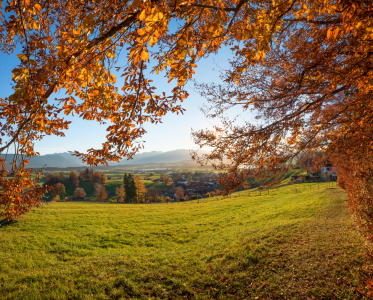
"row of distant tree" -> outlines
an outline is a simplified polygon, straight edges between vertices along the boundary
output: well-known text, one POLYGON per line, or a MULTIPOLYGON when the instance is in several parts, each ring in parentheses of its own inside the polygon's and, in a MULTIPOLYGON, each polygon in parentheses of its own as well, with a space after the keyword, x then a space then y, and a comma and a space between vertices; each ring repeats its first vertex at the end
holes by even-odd
MULTIPOLYGON (((117 200, 123 203, 144 203, 150 200, 154 200, 160 202, 166 202, 171 201, 171 198, 162 196, 160 190, 155 187, 146 188, 140 176, 125 173, 123 177, 123 184, 116 188, 117 200)), ((84 179, 91 181, 94 185, 95 200, 100 201, 107 201, 108 197, 108 194, 105 188, 107 178, 106 174, 89 168, 80 170, 79 175, 74 171, 71 171, 68 176, 70 182, 75 189, 73 198, 83 198, 87 195, 82 187, 79 187, 80 180, 84 179)), ((44 185, 47 186, 52 187, 51 193, 52 199, 57 200, 64 199, 66 195, 66 188, 62 182, 66 176, 64 172, 61 172, 57 174, 47 174, 44 185)), ((170 189, 175 193, 175 197, 177 201, 187 200, 182 187, 174 188, 170 189)), ((160 181, 165 183, 172 182, 172 179, 165 174, 161 174, 160 181)), ((181 179, 181 173, 177 173, 181 179)))
MULTIPOLYGON (((108 197, 108 194, 105 187, 107 180, 106 174, 90 169, 80 170, 79 177, 75 171, 71 171, 69 174, 69 180, 75 189, 74 194, 72 198, 84 198, 86 194, 85 190, 81 187, 79 187, 79 179, 83 179, 91 181, 94 185, 95 200, 100 201, 107 201, 108 197)), ((139 175, 134 176, 130 174, 125 173, 123 179, 123 184, 119 187, 116 188, 117 198, 119 202, 130 203, 143 203, 147 201, 147 191, 144 184, 139 175)), ((52 187, 51 195, 53 199, 58 201, 65 198, 66 192, 65 186, 62 182, 65 177, 65 173, 61 172, 58 174, 47 174, 44 186, 52 187)))
POLYGON ((87 169, 80 170, 79 175, 80 178, 83 178, 90 181, 95 184, 96 183, 100 184, 101 185, 105 185, 107 181, 107 177, 106 174, 95 170, 86 168, 87 169))
MULTIPOLYGON (((57 174, 47 174, 46 177, 45 181, 43 185, 44 188, 48 187, 52 189, 48 192, 52 195, 52 199, 58 200, 65 197, 66 193, 66 189, 64 184, 62 183, 63 181, 66 177, 65 173, 61 171, 57 174)), ((79 185, 79 181, 78 176, 75 171, 71 171, 68 176, 69 180, 74 187, 80 186, 79 185)))
MULTIPOLYGON (((107 178, 106 174, 92 169, 86 169, 80 170, 79 175, 75 171, 71 171, 68 176, 68 178, 71 184, 75 189, 74 197, 83 197, 86 195, 83 189, 79 187, 80 180, 88 180, 95 184, 95 193, 98 199, 107 199, 107 195, 106 190, 102 187, 107 183, 107 178)), ((62 171, 57 174, 47 174, 45 181, 43 185, 45 187, 47 186, 52 188, 50 192, 52 199, 58 200, 65 197, 66 193, 66 189, 64 184, 61 182, 66 178, 66 174, 62 171)))

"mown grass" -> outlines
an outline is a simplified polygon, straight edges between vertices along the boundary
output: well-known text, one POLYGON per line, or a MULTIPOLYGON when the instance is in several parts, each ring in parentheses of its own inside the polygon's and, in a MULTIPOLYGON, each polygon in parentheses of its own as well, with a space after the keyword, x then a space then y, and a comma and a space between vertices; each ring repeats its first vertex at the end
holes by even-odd
POLYGON ((316 184, 307 184, 281 187, 268 192, 248 191, 240 192, 225 198, 215 197, 198 202, 145 205, 70 202, 45 205, 19 220, 0 229, 0 299, 338 299, 358 299, 363 297, 359 289, 359 277, 364 261, 362 242, 354 227, 351 215, 347 214, 345 192, 334 187, 327 189, 316 184))

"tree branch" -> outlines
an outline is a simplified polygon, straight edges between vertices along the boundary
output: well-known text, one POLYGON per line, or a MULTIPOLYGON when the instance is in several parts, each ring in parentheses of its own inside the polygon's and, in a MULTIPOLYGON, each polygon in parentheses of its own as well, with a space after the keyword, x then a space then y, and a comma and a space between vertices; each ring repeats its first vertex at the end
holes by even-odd
MULTIPOLYGON (((137 19, 139 12, 141 11, 137 11, 137 12, 133 14, 117 25, 112 27, 110 30, 98 37, 89 42, 87 46, 75 52, 65 60, 65 64, 69 64, 70 60, 81 55, 84 50, 88 50, 96 46, 100 43, 114 35, 118 32, 124 28, 129 26, 138 20, 137 19)), ((0 148, 0 153, 10 146, 18 137, 24 127, 27 123, 31 121, 31 116, 22 122, 22 123, 10 141, 4 146, 0 148)), ((43 98, 49 98, 57 84, 58 84, 58 80, 52 84, 43 96, 43 98)))
POLYGON ((214 6, 198 4, 193 4, 187 7, 194 7, 205 8, 217 10, 222 10, 230 12, 234 12, 238 10, 239 9, 238 7, 234 8, 223 8, 214 6))
POLYGON ((320 25, 326 25, 337 24, 341 23, 342 19, 340 18, 335 19, 328 21, 321 21, 309 20, 306 18, 301 18, 299 19, 283 19, 284 22, 292 22, 290 23, 297 22, 303 22, 315 24, 320 25))

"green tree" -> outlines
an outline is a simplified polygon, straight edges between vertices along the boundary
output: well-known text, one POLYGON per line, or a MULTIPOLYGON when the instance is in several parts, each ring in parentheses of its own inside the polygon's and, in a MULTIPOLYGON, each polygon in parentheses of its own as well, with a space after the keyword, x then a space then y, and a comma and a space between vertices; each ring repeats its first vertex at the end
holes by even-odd
POLYGON ((61 184, 60 193, 59 194, 61 198, 64 198, 66 194, 66 192, 65 185, 61 184))
POLYGON ((61 199, 59 195, 55 195, 57 196, 53 196, 55 197, 51 200, 56 201, 57 201, 57 202, 61 200, 59 199, 61 199))
POLYGON ((128 201, 128 203, 132 203, 136 202, 137 195, 137 191, 136 184, 134 178, 131 174, 128 174, 127 181, 128 179, 127 191, 126 189, 126 194, 128 201))
POLYGON ((131 174, 125 174, 127 173, 124 174, 123 183, 125 191, 125 202, 128 203, 132 203, 136 202, 137 197, 137 193, 136 184, 134 178, 131 174))
POLYGON ((127 176, 127 173, 124 173, 123 179, 124 195, 124 201, 125 203, 129 203, 129 197, 128 193, 129 185, 129 173, 127 176))

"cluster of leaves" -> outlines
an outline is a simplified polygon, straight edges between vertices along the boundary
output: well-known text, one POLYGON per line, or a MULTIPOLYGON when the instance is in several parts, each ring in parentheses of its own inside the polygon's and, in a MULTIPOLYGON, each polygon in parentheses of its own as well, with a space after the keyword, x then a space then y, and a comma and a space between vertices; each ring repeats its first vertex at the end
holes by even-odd
POLYGON ((160 182, 162 182, 166 184, 169 182, 172 182, 172 179, 168 176, 166 174, 162 173, 161 175, 160 173, 160 182))
POLYGON ((93 169, 85 168, 87 169, 84 169, 80 170, 79 175, 80 178, 84 178, 92 182, 93 183, 98 183, 102 185, 105 185, 107 181, 107 177, 105 173, 100 172, 93 169))
POLYGON ((77 173, 75 171, 71 171, 69 174, 69 179, 72 183, 74 187, 78 187, 79 185, 79 181, 77 173))
POLYGON ((152 200, 156 201, 159 198, 160 194, 161 194, 159 189, 153 186, 151 187, 147 190, 147 192, 148 200, 152 200))
POLYGON ((42 201, 42 195, 51 189, 50 187, 41 187, 36 183, 42 178, 42 170, 39 171, 33 179, 32 176, 32 169, 26 170, 24 166, 18 164, 14 161, 12 165, 12 173, 10 174, 6 167, 4 158, 0 158, 0 184, 1 188, 0 193, 1 213, 0 216, 4 217, 8 220, 14 219, 21 215, 26 213, 32 209, 32 207, 41 205, 42 201), (13 177, 8 177, 9 174, 13 177))
POLYGON ((64 185, 61 183, 56 183, 53 187, 52 194, 52 198, 55 199, 57 195, 58 197, 63 199, 64 198, 66 194, 66 190, 64 185))
POLYGON ((87 195, 86 194, 83 188, 81 188, 77 187, 74 192, 74 198, 83 198, 87 195))
POLYGON ((98 201, 106 201, 108 196, 106 190, 104 186, 98 183, 96 183, 94 184, 95 194, 95 199, 98 201))

